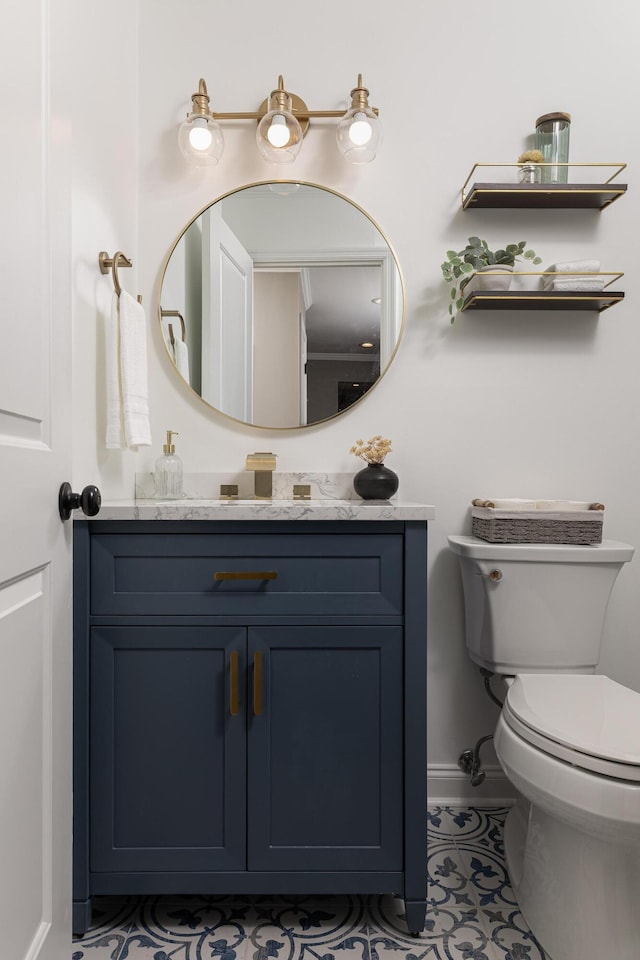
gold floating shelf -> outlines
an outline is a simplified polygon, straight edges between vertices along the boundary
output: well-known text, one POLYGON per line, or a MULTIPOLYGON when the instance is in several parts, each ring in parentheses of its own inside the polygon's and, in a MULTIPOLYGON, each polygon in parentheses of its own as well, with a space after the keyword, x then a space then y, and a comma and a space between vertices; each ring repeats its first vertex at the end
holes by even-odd
POLYGON ((497 310, 531 310, 594 311, 599 313, 624 299, 624 292, 612 291, 601 291, 597 292, 585 291, 560 292, 556 291, 473 291, 465 300, 460 312, 474 309, 497 310))
MULTIPOLYGON (((601 272, 594 274, 545 271, 513 271, 506 274, 513 280, 519 277, 554 277, 565 279, 572 277, 578 282, 592 280, 597 277, 602 280, 602 290, 551 290, 535 289, 505 290, 475 289, 466 296, 460 312, 474 309, 497 310, 543 310, 547 311, 570 310, 601 312, 611 306, 622 301, 625 296, 624 292, 607 290, 609 286, 624 276, 623 272, 601 272)), ((496 265, 496 275, 499 275, 499 265, 496 265)))
POLYGON ((626 163, 569 163, 537 164, 542 168, 548 166, 568 168, 568 176, 578 182, 558 183, 518 183, 518 170, 524 164, 512 163, 475 163, 461 190, 462 210, 487 208, 576 209, 590 209, 603 210, 626 192, 627 184, 613 182, 626 167, 626 163), (491 168, 492 173, 497 168, 510 170, 513 182, 473 181, 474 176, 484 168, 491 168), (601 182, 580 182, 578 178, 594 171, 609 171, 609 175, 601 182))

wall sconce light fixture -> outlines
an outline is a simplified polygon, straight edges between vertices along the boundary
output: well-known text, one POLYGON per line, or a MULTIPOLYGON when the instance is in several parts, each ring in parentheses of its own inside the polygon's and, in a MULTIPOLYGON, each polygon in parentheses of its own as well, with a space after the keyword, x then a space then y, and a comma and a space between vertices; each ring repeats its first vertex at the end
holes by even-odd
POLYGON ((368 99, 369 91, 362 86, 362 76, 358 74, 358 84, 351 92, 352 101, 350 109, 344 114, 337 127, 336 135, 339 148, 345 157, 353 163, 363 163, 372 161, 381 142, 381 130, 377 112, 369 106, 368 99))
POLYGON ((230 120, 257 120, 256 140, 259 152, 266 161, 278 163, 289 163, 294 161, 299 152, 311 119, 340 118, 336 133, 337 144, 345 158, 354 163, 365 163, 374 159, 382 138, 378 110, 369 106, 368 99, 369 92, 362 84, 362 75, 358 75, 357 85, 351 92, 351 107, 346 111, 311 111, 300 97, 285 90, 282 75, 278 81, 278 86, 255 112, 240 112, 220 113, 209 110, 209 98, 205 81, 200 78, 198 92, 192 95, 192 109, 179 129, 179 148, 187 159, 199 165, 217 164, 224 150, 224 140, 219 121, 230 120))
MULTIPOLYGON (((304 130, 293 112, 294 108, 293 97, 284 88, 282 75, 280 76, 277 90, 272 91, 266 103, 267 111, 259 121, 256 132, 256 141, 259 152, 265 160, 272 162, 293 162, 300 151, 304 134, 308 125, 304 130)), ((299 101, 298 110, 307 106, 299 101)))
POLYGON ((209 110, 209 98, 205 81, 200 78, 198 92, 192 95, 192 109, 179 129, 179 147, 183 155, 191 161, 199 165, 213 165, 217 164, 224 150, 224 140, 222 131, 214 116, 209 110))

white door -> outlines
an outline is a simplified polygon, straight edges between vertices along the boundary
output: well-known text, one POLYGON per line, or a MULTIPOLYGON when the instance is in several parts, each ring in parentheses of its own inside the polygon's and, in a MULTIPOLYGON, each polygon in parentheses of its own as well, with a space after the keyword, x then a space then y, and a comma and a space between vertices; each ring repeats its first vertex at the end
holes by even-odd
POLYGON ((215 205, 202 216, 202 398, 231 417, 248 422, 252 421, 253 387, 253 259, 224 220, 219 205, 215 205))
POLYGON ((11 0, 4 14, 0 79, 2 176, 0 180, 0 445, 0 955, 8 960, 69 960, 71 953, 71 531, 60 522, 57 505, 59 483, 69 478, 70 460, 70 129, 66 84, 55 72, 69 63, 57 44, 66 44, 64 24, 69 22, 66 0, 11 0))

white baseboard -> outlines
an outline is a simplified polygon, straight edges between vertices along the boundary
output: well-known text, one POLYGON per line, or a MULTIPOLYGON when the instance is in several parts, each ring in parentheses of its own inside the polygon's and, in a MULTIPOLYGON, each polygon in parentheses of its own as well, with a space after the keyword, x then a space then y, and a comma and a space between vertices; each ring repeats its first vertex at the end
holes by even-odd
POLYGON ((454 764, 436 765, 429 764, 427 787, 429 805, 463 805, 467 806, 480 805, 512 805, 518 797, 517 791, 504 775, 500 765, 482 766, 486 776, 482 784, 475 787, 471 785, 470 778, 454 764))

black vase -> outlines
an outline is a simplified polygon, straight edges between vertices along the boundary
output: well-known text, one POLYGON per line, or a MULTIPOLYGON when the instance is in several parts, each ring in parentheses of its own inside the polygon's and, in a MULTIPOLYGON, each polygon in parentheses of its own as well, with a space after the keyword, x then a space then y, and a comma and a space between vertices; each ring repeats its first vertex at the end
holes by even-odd
POLYGON ((364 500, 387 500, 396 493, 399 485, 399 477, 382 463, 370 463, 354 476, 353 483, 356 493, 364 500))

